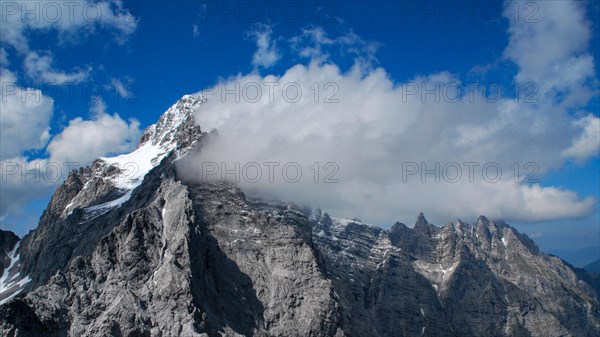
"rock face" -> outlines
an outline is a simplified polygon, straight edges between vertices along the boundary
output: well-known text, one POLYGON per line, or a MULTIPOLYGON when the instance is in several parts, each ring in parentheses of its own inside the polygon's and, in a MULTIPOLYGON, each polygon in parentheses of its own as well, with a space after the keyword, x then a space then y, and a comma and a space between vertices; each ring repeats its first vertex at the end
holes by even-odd
POLYGON ((9 253, 13 250, 19 239, 13 232, 0 230, 0 274, 2 274, 6 268, 10 265, 10 260, 8 257, 9 253))
POLYGON ((318 210, 248 199, 238 187, 223 183, 189 183, 177 175, 176 163, 188 151, 196 151, 206 136, 193 122, 192 112, 204 101, 202 97, 185 96, 144 132, 138 149, 130 155, 99 159, 90 167, 73 172, 56 191, 36 230, 23 238, 15 251, 17 237, 0 231, 0 267, 18 259, 11 268, 12 282, 23 283, 17 294, 0 292, 0 335, 5 336, 332 336, 600 336, 600 309, 598 292, 581 273, 557 258, 541 253, 534 242, 508 225, 481 217, 472 225, 460 221, 436 228, 421 213, 412 229, 398 222, 389 231, 354 220, 334 218, 318 210), (125 167, 129 160, 138 164, 138 171, 128 172, 125 167))

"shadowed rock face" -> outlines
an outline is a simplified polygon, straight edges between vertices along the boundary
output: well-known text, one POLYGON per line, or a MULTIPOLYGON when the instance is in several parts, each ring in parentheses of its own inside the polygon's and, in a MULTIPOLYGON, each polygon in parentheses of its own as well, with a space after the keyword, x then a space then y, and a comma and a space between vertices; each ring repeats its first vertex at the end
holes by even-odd
POLYGON ((10 259, 8 255, 12 251, 19 240, 18 236, 16 236, 13 232, 0 230, 0 276, 4 271, 10 264, 10 259))
MULTIPOLYGON (((0 336, 358 336, 600 336, 600 309, 598 294, 583 275, 558 258, 543 254, 531 240, 506 224, 481 217, 472 225, 459 221, 440 228, 429 223, 421 213, 412 229, 398 222, 389 231, 354 220, 333 218, 314 209, 247 199, 239 188, 223 183, 191 184, 177 176, 175 164, 186 148, 196 148, 204 136, 190 115, 199 100, 187 95, 145 132, 141 140, 170 150, 132 191, 129 199, 115 206, 109 202, 128 193, 111 183, 120 172, 101 162, 71 174, 55 193, 36 230, 25 237, 16 253, 21 259, 16 271, 31 278, 17 297, 0 306, 0 336)), ((4 256, 16 246, 16 237, 0 231, 0 256, 4 256)))

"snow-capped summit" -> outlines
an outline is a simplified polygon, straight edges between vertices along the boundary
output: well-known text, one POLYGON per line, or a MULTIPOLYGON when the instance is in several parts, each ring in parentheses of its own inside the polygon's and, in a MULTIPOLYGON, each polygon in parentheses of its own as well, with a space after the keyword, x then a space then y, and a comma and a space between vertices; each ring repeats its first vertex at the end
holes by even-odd
POLYGON ((206 97, 202 95, 185 95, 174 104, 162 115, 157 123, 152 125, 145 129, 141 137, 139 147, 148 143, 159 146, 165 150, 170 150, 176 148, 184 148, 190 145, 190 136, 194 136, 200 133, 200 127, 194 124, 193 113, 201 104, 206 102, 206 97))
POLYGON ((206 97, 202 95, 184 95, 162 115, 157 123, 150 126, 144 130, 137 148, 133 152, 113 157, 102 157, 97 159, 90 169, 79 170, 80 179, 85 180, 84 186, 64 209, 63 216, 70 215, 75 208, 82 208, 96 216, 111 208, 117 207, 129 200, 134 189, 141 184, 146 174, 174 150, 178 155, 192 145, 195 141, 200 139, 201 129, 194 121, 193 113, 202 103, 206 102, 206 97), (96 203, 98 195, 104 195, 100 203, 96 203))

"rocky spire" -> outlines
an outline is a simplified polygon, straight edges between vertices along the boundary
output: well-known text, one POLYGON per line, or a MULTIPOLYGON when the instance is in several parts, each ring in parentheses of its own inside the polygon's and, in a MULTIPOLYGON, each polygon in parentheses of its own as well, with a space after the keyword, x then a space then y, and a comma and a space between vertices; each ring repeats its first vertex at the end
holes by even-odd
POLYGON ((425 217, 423 213, 424 212, 420 212, 416 220, 414 227, 416 229, 426 229, 430 227, 431 226, 425 217))

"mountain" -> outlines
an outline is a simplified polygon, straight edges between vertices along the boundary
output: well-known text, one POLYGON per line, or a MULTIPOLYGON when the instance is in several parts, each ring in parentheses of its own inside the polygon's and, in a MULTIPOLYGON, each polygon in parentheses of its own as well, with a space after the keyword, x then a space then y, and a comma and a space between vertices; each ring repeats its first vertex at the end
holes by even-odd
POLYGON ((0 232, 0 266, 3 272, 0 295, 0 332, 2 336, 314 336, 600 336, 600 293, 577 270, 557 257, 543 254, 533 241, 505 223, 481 217, 473 225, 460 221, 436 228, 421 213, 412 228, 397 222, 389 231, 354 219, 335 218, 315 208, 248 198, 239 187, 223 182, 192 183, 177 174, 177 163, 190 152, 201 151, 203 144, 216 134, 203 132, 193 121, 193 110, 202 109, 203 97, 186 95, 165 112, 157 123, 144 130, 138 149, 128 155, 98 159, 89 167, 72 172, 54 194, 34 231, 19 240, 9 232, 0 232))
POLYGON ((600 260, 596 260, 596 261, 591 263, 587 265, 582 269, 584 269, 590 273, 593 273, 600 274, 600 260))
POLYGON ((588 264, 600 259, 600 246, 593 246, 577 249, 573 249, 569 250, 565 249, 561 250, 554 250, 548 252, 552 254, 558 256, 564 260, 577 267, 582 268, 588 264))

